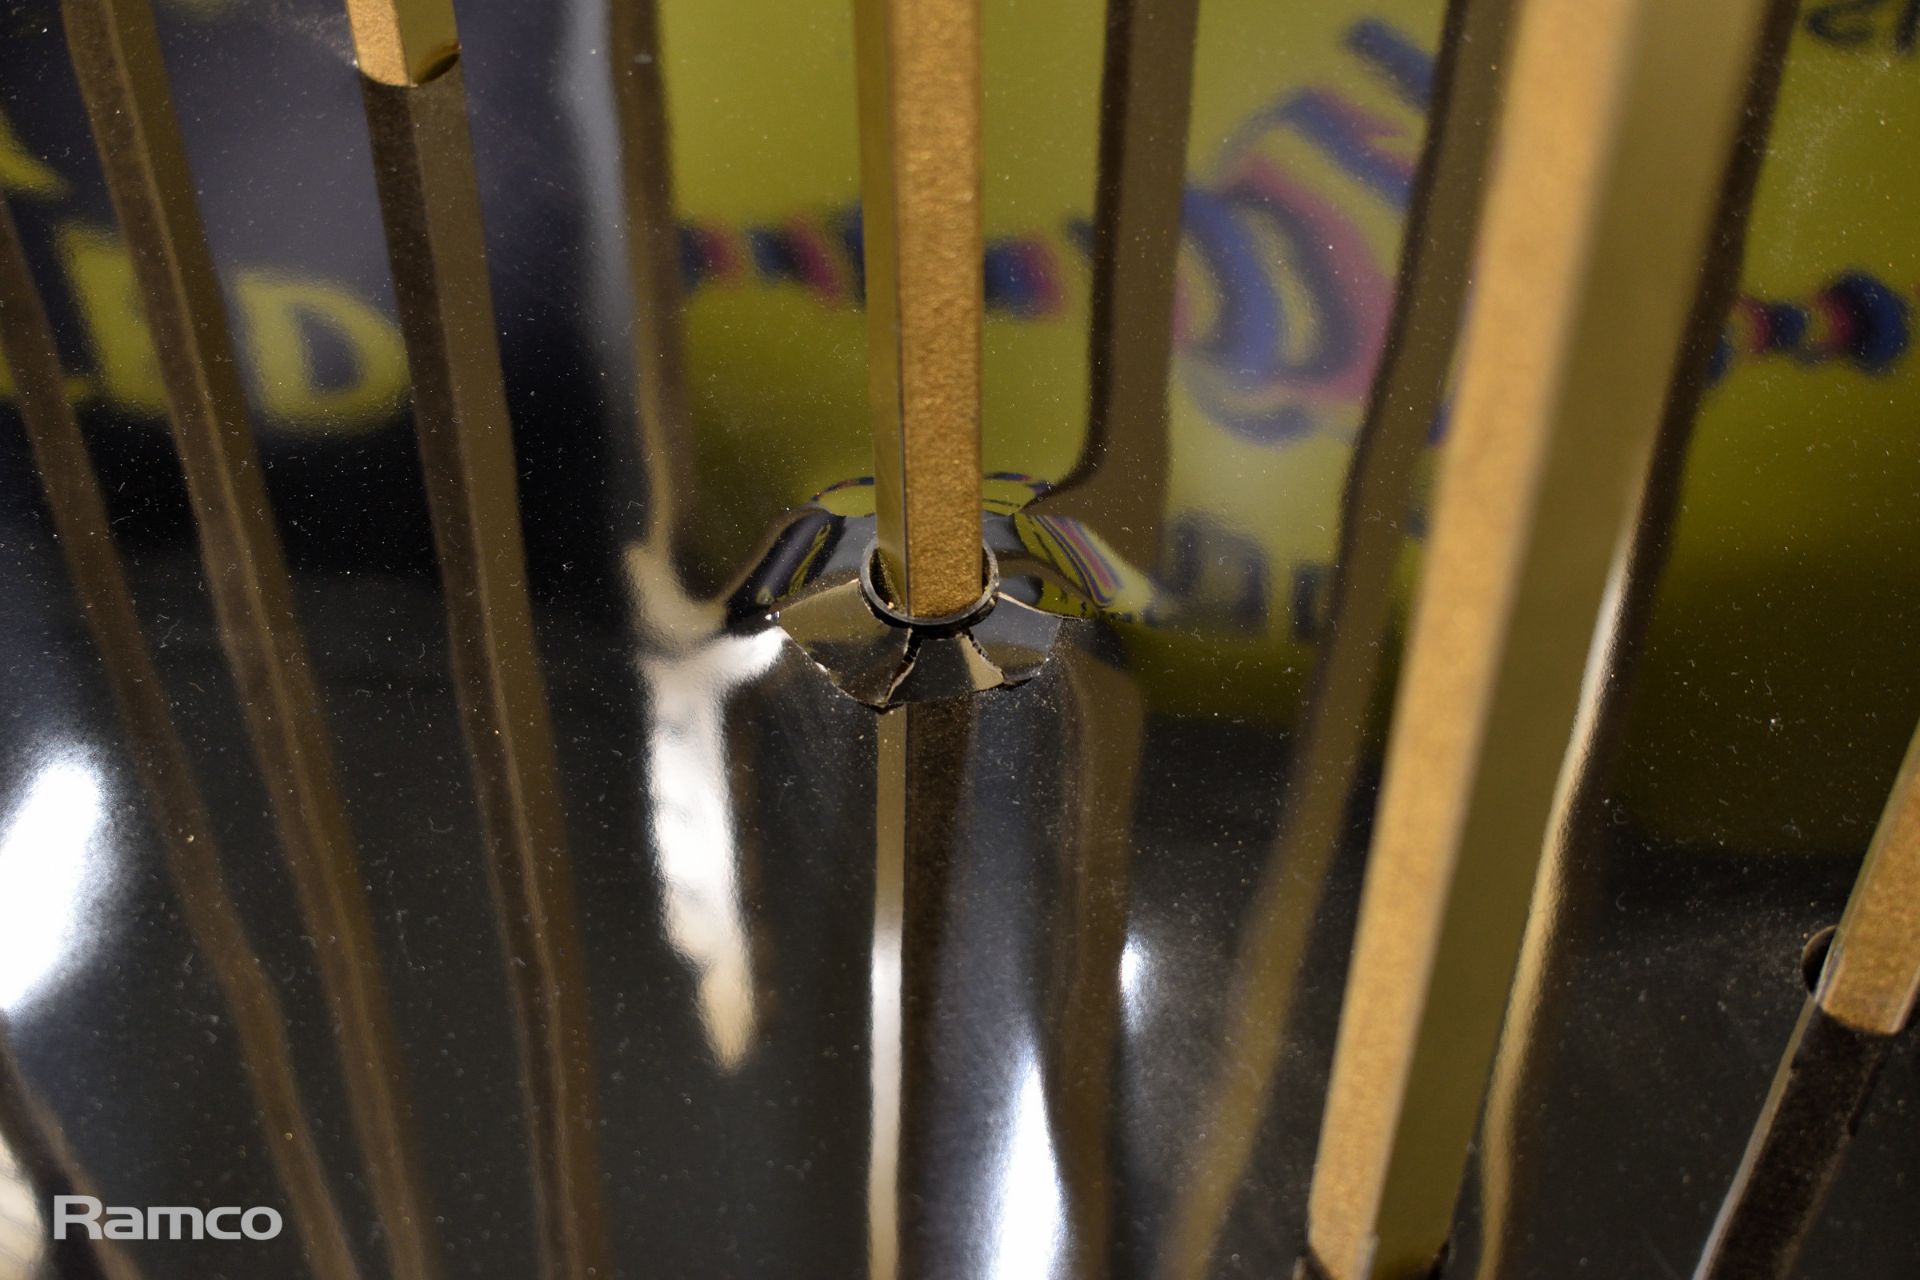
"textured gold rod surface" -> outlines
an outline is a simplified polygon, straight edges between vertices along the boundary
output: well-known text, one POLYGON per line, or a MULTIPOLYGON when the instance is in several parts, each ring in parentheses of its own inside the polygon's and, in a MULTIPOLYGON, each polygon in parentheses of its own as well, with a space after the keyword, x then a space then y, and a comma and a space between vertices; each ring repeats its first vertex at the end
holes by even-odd
POLYGON ((1355 780, 1366 757, 1369 715, 1390 630, 1395 587, 1417 467, 1443 399, 1460 325, 1474 232, 1484 187, 1515 0, 1453 0, 1448 9, 1435 68, 1433 100, 1401 251, 1398 294, 1348 475, 1328 627, 1284 793, 1289 812, 1266 862, 1235 963, 1216 1073, 1190 1167, 1186 1172, 1160 1274, 1185 1280, 1204 1277, 1254 1149, 1327 877, 1345 836, 1355 780))
POLYGON ((1889 1037, 1900 1033, 1911 1019, 1920 985, 1920 736, 1916 736, 1902 765, 1853 892, 1832 943, 1817 996, 1819 1004, 1831 1016, 1856 1030, 1889 1037))
POLYGON ((1528 3, 1520 10, 1475 266, 1475 292, 1428 552, 1393 729, 1310 1198, 1308 1241, 1317 1265, 1334 1280, 1426 1276, 1445 1240, 1490 1064, 1608 569, 1640 483, 1696 291, 1762 25, 1763 0, 1673 5, 1654 0, 1595 0, 1584 4, 1528 3))
POLYGON ((1743 270, 1752 203, 1764 160, 1796 9, 1793 3, 1771 0, 1742 108, 1739 137, 1720 192, 1714 238, 1694 303, 1627 542, 1618 554, 1588 662, 1607 678, 1585 682, 1544 849, 1488 1089, 1479 1142, 1480 1251, 1475 1276, 1489 1280, 1510 1274, 1515 1237, 1507 1228, 1517 1199, 1528 1183, 1513 1176, 1527 1131, 1529 1073, 1549 1005, 1546 997, 1589 933, 1608 915, 1575 906, 1601 889, 1577 871, 1610 840, 1609 806, 1624 752, 1639 673, 1683 501, 1686 461, 1724 327, 1743 270))
POLYGON ((870 399, 873 428, 878 542, 889 590, 904 613, 932 618, 965 610, 983 588, 980 518, 982 480, 980 435, 982 279, 980 0, 854 0, 870 399))
POLYGON ((457 56, 458 44, 452 0, 345 0, 351 25, 357 62, 364 76, 383 84, 403 86, 423 84, 448 67, 457 56))
POLYGON ((303 917, 314 941, 322 988, 338 1037, 347 1098, 394 1275, 410 1280, 440 1274, 437 1235, 413 1141, 411 1109, 355 845, 335 778, 326 723, 293 607, 291 586, 262 481, 219 283, 206 242, 148 0, 62 0, 69 47, 160 365, 173 433, 198 531, 209 594, 303 917))
POLYGON ((364 96, 392 271, 411 376, 413 410, 447 609, 453 680, 485 833, 489 879, 505 950, 526 1091, 543 1275, 570 1277, 611 1276, 612 1266, 596 1150, 597 1114, 586 973, 575 905, 563 802, 527 590, 512 435, 499 356, 461 67, 455 62, 424 86, 404 88, 363 81, 364 96))
POLYGON ((1170 460, 1167 396, 1172 355, 1175 270, 1180 240, 1198 0, 1108 0, 1099 125, 1099 159, 1093 223, 1087 435, 1079 460, 1034 509, 1082 520, 1134 567, 1150 573, 1157 566, 1170 460))
POLYGON ((358 1271, 299 1093, 283 1009, 227 891, 212 825, 141 629, 114 544, 96 475, 63 383, 56 343, 9 209, 0 197, 0 348, 13 375, 16 399, 67 569, 106 676, 166 851, 169 869, 198 949, 210 965, 225 998, 259 1114, 260 1129, 282 1182, 310 1267, 320 1278, 353 1277, 358 1271))

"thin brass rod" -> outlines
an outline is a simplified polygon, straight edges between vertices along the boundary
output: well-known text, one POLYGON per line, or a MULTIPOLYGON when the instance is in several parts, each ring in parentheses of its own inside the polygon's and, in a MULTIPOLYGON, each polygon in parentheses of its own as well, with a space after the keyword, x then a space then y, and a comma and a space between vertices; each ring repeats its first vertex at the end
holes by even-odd
POLYGON ((393 278, 412 380, 413 411, 446 603, 453 680, 487 843, 487 868, 507 962, 527 1103, 543 1275, 572 1277, 613 1274, 597 1154, 597 1104, 583 942, 580 938, 559 775, 528 597, 513 444, 496 333, 461 66, 456 59, 423 85, 399 88, 363 78, 363 91, 393 278))
POLYGON ((1881 1069, 1911 1019, 1920 982, 1920 784, 1920 733, 1916 733, 1898 774, 1840 924, 1835 930, 1817 987, 1803 1009, 1695 1273, 1696 1280, 1788 1280, 1834 1184, 1881 1069))
POLYGON ((874 438, 877 536, 888 587, 902 611, 919 618, 955 614, 972 605, 982 592, 980 400, 982 297, 980 0, 854 0, 870 399, 874 438))
POLYGON ((1920 986, 1920 736, 1906 756, 1847 907, 1834 936, 1816 998, 1827 1015, 1863 1033, 1885 1036, 1898 1035, 1911 1020, 1920 986))
POLYGON ((1491 1061, 1612 554, 1631 514, 1694 299, 1762 30, 1764 0, 1669 5, 1653 0, 1601 0, 1583 5, 1527 4, 1519 15, 1476 259, 1475 296, 1403 684, 1398 699, 1308 1210, 1308 1242, 1315 1264, 1334 1280, 1426 1275, 1444 1244, 1491 1061))
POLYGON ((1585 683, 1534 892, 1487 1094, 1478 1159, 1482 1245, 1475 1275, 1490 1280, 1507 1273, 1508 1225, 1517 1188, 1514 1167, 1522 1134, 1528 1068, 1548 1006, 1544 996, 1578 947, 1579 932, 1603 915, 1575 905, 1594 902, 1589 859, 1605 857, 1613 826, 1605 810, 1628 742, 1628 726, 1642 659, 1683 502, 1686 461, 1728 311, 1738 290, 1754 196, 1764 160, 1796 9, 1791 3, 1770 6, 1740 117, 1740 136, 1727 169, 1713 223, 1717 231, 1690 316, 1627 546, 1618 554, 1588 665, 1606 678, 1585 683))
POLYGON ((1290 810, 1266 862, 1235 963, 1218 1067, 1160 1266, 1162 1276, 1198 1280, 1207 1270, 1253 1150, 1281 1054, 1303 960, 1319 910, 1322 891, 1348 828, 1347 813, 1366 749, 1369 714, 1389 637, 1397 567, 1402 557, 1417 465, 1441 408, 1459 329, 1473 241, 1491 149, 1504 61, 1516 0, 1451 0, 1444 22, 1433 81, 1433 103, 1402 240, 1398 293, 1348 476, 1327 633, 1284 793, 1290 810))
POLYGON ((348 1103, 395 1275, 410 1280, 439 1274, 437 1235, 412 1134, 412 1115, 357 853, 332 763, 327 726, 293 607, 291 585, 264 489, 218 280, 205 239, 148 0, 62 0, 69 47, 156 350, 218 627, 269 795, 291 879, 314 946, 323 992, 338 1038, 348 1103))
POLYGON ((1075 466, 1035 506, 1034 510, 1081 520, 1135 568, 1150 573, 1157 567, 1170 462, 1168 387, 1172 356, 1175 270, 1179 245, 1199 0, 1108 0, 1099 123, 1098 163, 1092 231, 1087 438, 1075 466))
POLYGON ((228 893, 210 818, 144 639, 114 544, 96 475, 65 390, 55 341, 9 209, 0 197, 0 348, 14 377, 15 395, 66 566, 97 649, 166 852, 169 870, 197 945, 222 989, 260 1116, 259 1121, 314 1275, 350 1278, 359 1272, 300 1097, 284 1011, 228 893))
POLYGON ((459 51, 452 0, 346 0, 357 62, 363 75, 377 83, 401 87, 424 84, 451 64, 459 51))

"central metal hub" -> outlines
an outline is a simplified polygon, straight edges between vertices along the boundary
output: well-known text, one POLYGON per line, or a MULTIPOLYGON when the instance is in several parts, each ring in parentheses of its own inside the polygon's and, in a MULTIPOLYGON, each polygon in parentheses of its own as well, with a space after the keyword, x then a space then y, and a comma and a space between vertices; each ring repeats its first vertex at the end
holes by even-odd
POLYGON ((908 703, 957 698, 1025 682, 1041 670, 1063 620, 1002 593, 993 553, 983 549, 985 587, 979 599, 965 610, 936 618, 912 618, 896 609, 881 588, 873 550, 863 557, 858 574, 845 570, 825 578, 816 589, 779 609, 779 624, 845 693, 879 709, 908 703))

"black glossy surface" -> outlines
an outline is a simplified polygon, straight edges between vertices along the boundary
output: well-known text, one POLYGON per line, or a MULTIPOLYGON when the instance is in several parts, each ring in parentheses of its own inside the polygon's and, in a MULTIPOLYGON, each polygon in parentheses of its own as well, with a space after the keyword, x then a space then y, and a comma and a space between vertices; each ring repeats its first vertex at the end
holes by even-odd
MULTIPOLYGON (((592 6, 469 6, 461 12, 537 622, 559 757, 595 1040, 605 1202, 623 1275, 764 1277, 858 1275, 867 1268, 876 714, 837 689, 765 616, 805 558, 777 560, 729 601, 703 601, 636 544, 649 477, 629 465, 618 245, 592 6)), ((1106 618, 1064 626, 1053 657, 1030 683, 980 696, 965 761, 955 761, 941 932, 928 977, 912 1215, 926 1275, 1176 1272, 1168 1241, 1205 1116, 1242 918, 1292 797, 1283 792, 1343 474, 1371 354, 1363 331, 1349 368, 1262 380, 1227 331, 1188 341, 1163 579, 1155 595, 1119 567, 1106 618), (1091 1180, 1062 1145, 1091 1078, 1048 1073, 1102 1057, 1064 1042, 1084 939, 1124 918, 1124 946, 1104 980, 1113 999, 1105 1150, 1091 1180), (1261 396, 1321 417, 1300 440, 1249 444, 1261 396), (1087 1185, 1110 1205, 1097 1241, 1073 1238, 1087 1185), (1128 836, 1117 860, 1090 835, 1102 820, 1128 836)), ((1803 999, 1798 957, 1806 938, 1837 917, 1919 701, 1915 371, 1905 345, 1798 355, 1743 347, 1705 412, 1617 777, 1602 780, 1592 836, 1563 871, 1560 926, 1499 1118, 1489 1118, 1446 1276, 1685 1276, 1698 1256, 1803 999)), ((507 993, 412 436, 382 347, 356 348, 334 313, 276 332, 243 299, 288 283, 326 287, 393 314, 346 24, 329 4, 160 8, 182 118, 216 257, 244 304, 257 426, 374 911, 449 1276, 527 1275, 534 1270, 533 1203, 507 993), (364 411, 283 412, 301 386, 379 385, 364 411)), ((77 1163, 111 1204, 281 1204, 218 991, 195 950, 10 414, 0 427, 0 1003, 8 1047, 77 1163)), ((0 99, 12 137, 68 188, 40 192, 3 170, 60 330, 150 645, 207 794, 231 887, 288 1009, 301 1086, 368 1274, 382 1258, 311 963, 202 583, 152 380, 108 372, 130 302, 74 286, 75 236, 112 227, 51 5, 0 5, 0 99)), ((857 317, 788 283, 718 285, 691 321, 699 554, 720 581, 747 574, 789 508, 863 466, 857 317)), ((1909 227, 1882 208, 1911 197, 1920 110, 1889 7, 1857 46, 1822 36, 1813 4, 1793 46, 1781 147, 1764 173, 1754 235, 1771 274, 1748 293, 1812 297, 1843 269, 1907 284, 1919 269, 1909 227)), ((777 231, 791 215, 831 244, 832 215, 812 189, 855 188, 837 143, 788 158, 753 139, 851 135, 850 68, 832 61, 844 14, 763 14, 733 24, 665 4, 688 216, 777 231)), ((1224 5, 1203 15, 1188 221, 1251 215, 1247 255, 1187 302, 1199 326, 1256 281, 1299 286, 1305 253, 1245 194, 1219 195, 1245 139, 1227 126, 1328 80, 1392 117, 1394 158, 1410 157, 1418 110, 1359 70, 1361 8, 1294 20, 1270 6, 1224 5)), ((1287 1275, 1300 1250, 1304 1198, 1366 838, 1373 768, 1352 799, 1351 837, 1329 875, 1251 1162, 1202 1275, 1287 1275)), ((1090 179, 1099 5, 989 10, 990 187, 1000 231, 1085 215, 1086 193, 1052 204, 1054 186, 1090 179)), ((1897 1041, 1800 1274, 1898 1280, 1919 1267, 1920 1060, 1897 1041)), ((989 492, 1021 502, 1072 459, 1084 377, 1077 292, 1044 326, 1003 308, 989 328, 989 467, 1020 473, 989 492)), ((1318 203, 1358 211, 1361 274, 1310 279, 1366 319, 1390 277, 1395 210, 1296 141, 1280 143, 1284 176, 1318 203)), ((294 1243, 137 1243, 128 1249, 149 1276, 299 1275, 294 1243)), ((1001 554, 1025 546, 1042 607, 1095 614, 1100 577, 1028 523, 1001 554)), ((1415 51, 1431 44, 1438 4, 1382 6, 1415 51)), ((826 493, 830 508, 860 512, 860 486, 826 493)))

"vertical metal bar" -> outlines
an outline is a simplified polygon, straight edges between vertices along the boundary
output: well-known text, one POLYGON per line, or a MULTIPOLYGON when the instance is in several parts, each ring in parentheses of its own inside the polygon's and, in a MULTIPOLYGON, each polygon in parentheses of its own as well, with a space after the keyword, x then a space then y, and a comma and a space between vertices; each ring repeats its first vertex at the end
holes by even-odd
POLYGON ((458 57, 459 46, 452 4, 443 0, 345 0, 354 42, 356 61, 363 76, 379 84, 402 87, 426 83, 458 57))
POLYGON ((980 398, 982 297, 980 0, 854 0, 859 107, 870 405, 873 420, 878 541, 888 589, 904 614, 932 618, 962 612, 982 591, 980 398))
POLYGON ((1426 1275, 1444 1243, 1515 963, 1525 915, 1609 565, 1641 477, 1710 243, 1714 215, 1765 16, 1764 0, 1668 5, 1652 0, 1599 0, 1585 5, 1529 4, 1520 13, 1476 263, 1478 276, 1430 544, 1393 731, 1307 1216, 1312 1263, 1335 1280, 1426 1275))
POLYGON ((263 486, 217 276, 207 247, 148 0, 62 0, 69 47, 159 360, 218 627, 267 788, 296 895, 315 944, 322 987, 339 1039, 348 1101, 395 1275, 412 1280, 440 1273, 435 1229, 413 1141, 411 1111, 357 854, 332 764, 327 727, 293 608, 291 585, 263 486))
POLYGON ((1588 665, 1606 678, 1586 682, 1535 887, 1487 1096, 1480 1143, 1480 1249, 1476 1275, 1486 1280, 1505 1274, 1509 1215, 1516 1186, 1512 1173, 1521 1131, 1522 1093, 1553 973, 1576 948, 1580 867, 1589 857, 1599 856, 1611 824, 1604 810, 1620 764, 1640 662, 1682 505, 1687 456, 1723 328, 1739 284, 1752 205, 1766 149, 1796 9, 1777 3, 1768 10, 1740 118, 1739 135, 1713 217, 1716 235, 1690 316, 1627 544, 1617 558, 1588 665))
POLYGON ((145 642, 114 545, 96 475, 65 390, 56 345, 9 208, 0 196, 0 348, 12 373, 17 401, 66 565, 110 687, 167 853, 169 869, 199 951, 206 957, 225 997, 260 1115, 258 1120, 315 1275, 351 1278, 358 1270, 298 1090, 283 1010, 226 889, 211 822, 145 642))
POLYGON ((1803 1010, 1695 1274, 1697 1280, 1783 1280, 1797 1273, 1797 1258, 1824 1205, 1885 1059, 1911 1020, 1920 986, 1920 734, 1916 734, 1898 775, 1845 912, 1831 942, 1819 984, 1803 1010))
POLYGON ((885 713, 877 720, 876 909, 872 972, 873 1119, 869 1182, 869 1280, 915 1279, 942 1273, 942 1261, 925 1246, 917 1206, 937 1202, 941 1193, 927 1149, 935 988, 948 913, 947 892, 954 833, 968 782, 967 761, 975 727, 973 699, 908 704, 885 713))
MULTIPOLYGON (((885 589, 903 614, 931 618, 959 613, 977 602, 983 586, 980 437, 981 318, 982 310, 980 0, 854 0, 870 397, 875 451, 877 538, 885 589)), ((964 700, 905 705, 879 718, 873 1019, 874 1107, 870 1194, 870 1276, 924 1275, 933 1263, 922 1248, 914 1205, 930 1194, 923 1146, 933 980, 941 944, 952 827, 964 779, 974 711, 964 700)))
POLYGON ((1099 125, 1099 155, 1093 224, 1087 436, 1079 460, 1034 509, 1082 520, 1135 568, 1151 573, 1157 564, 1170 461, 1168 385, 1172 356, 1175 270, 1179 245, 1199 0, 1108 0, 1099 125))
POLYGON ((1786 1280, 1804 1274, 1796 1263, 1821 1214, 1895 1038, 1854 1028, 1829 1014, 1815 998, 1804 1005, 1727 1196, 1723 1202, 1694 1275, 1696 1280, 1786 1280))
POLYGON ((1290 811, 1265 865, 1235 964, 1220 1061, 1161 1264, 1161 1274, 1186 1280, 1204 1276, 1252 1153, 1291 1013, 1296 984, 1327 879, 1345 834, 1353 788, 1366 752, 1367 719, 1390 629, 1396 571, 1402 556, 1416 468, 1442 404, 1459 329, 1473 241, 1492 145, 1494 118, 1516 0, 1451 0, 1443 24, 1429 120, 1402 242, 1398 293, 1347 480, 1328 629, 1285 790, 1290 811))
POLYGON ((1818 1005, 1830 1016, 1862 1032, 1883 1036, 1898 1035, 1911 1020, 1920 990, 1920 736, 1906 756, 1846 910, 1834 936, 1817 993, 1818 1005))
MULTIPOLYGON (((506 956, 525 1086, 543 1275, 610 1276, 612 1265, 597 1157, 597 1109, 583 945, 579 934, 559 777, 527 590, 512 436, 498 349, 461 67, 456 56, 430 64, 422 82, 391 84, 363 76, 363 93, 395 289, 412 380, 413 409, 446 602, 454 685, 488 847, 487 867, 506 956)), ((358 0, 350 6, 357 36, 369 31, 368 14, 392 10, 393 21, 370 29, 452 29, 447 0, 379 4, 358 0), (442 9, 448 19, 436 23, 425 11, 442 9)))

